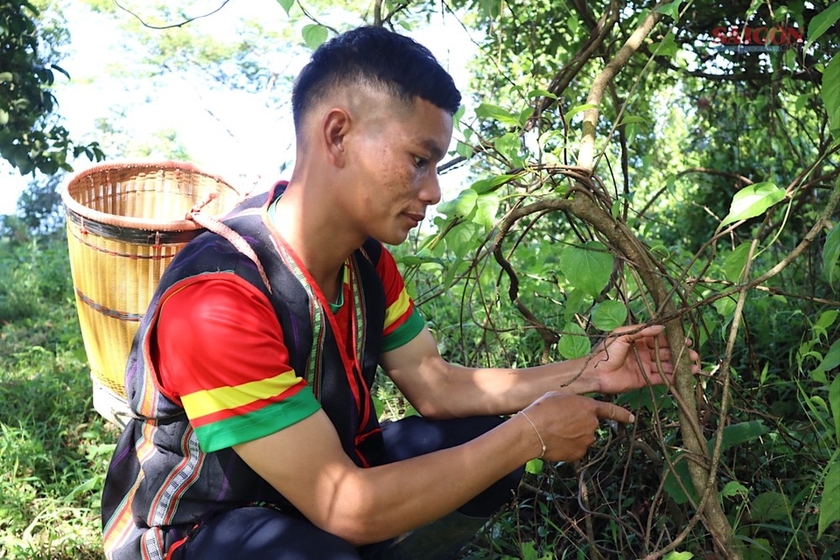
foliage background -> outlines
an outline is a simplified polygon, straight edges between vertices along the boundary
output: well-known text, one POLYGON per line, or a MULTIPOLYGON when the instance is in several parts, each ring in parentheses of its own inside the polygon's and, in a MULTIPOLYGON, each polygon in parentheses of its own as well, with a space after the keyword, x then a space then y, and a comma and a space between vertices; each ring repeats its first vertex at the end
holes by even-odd
MULTIPOLYGON (((110 71, 130 84, 160 84, 166 76, 191 74, 211 91, 235 91, 239 100, 282 113, 296 57, 335 32, 366 21, 416 30, 444 20, 462 25, 478 49, 470 67, 470 88, 445 174, 456 168, 463 183, 439 207, 434 223, 395 251, 415 296, 448 358, 458 362, 521 366, 584 355, 612 329, 627 322, 666 321, 675 340, 688 333, 704 357, 704 371, 696 380, 682 372, 673 390, 643 390, 616 398, 639 418, 631 428, 605 424, 589 456, 576 464, 528 464, 529 476, 514 507, 498 516, 463 555, 473 558, 831 558, 840 551, 840 316, 840 231, 837 212, 840 63, 837 53, 840 5, 823 2, 664 2, 494 1, 330 3, 280 1, 249 19, 225 21, 225 3, 127 3, 86 0, 84 9, 124 37, 126 49, 110 71), (763 29, 768 44, 745 44, 747 30, 763 29), (636 28, 651 25, 619 65, 636 28), (782 43, 781 33, 797 29, 803 42, 782 43)), ((0 558, 98 558, 98 493, 116 431, 92 413, 84 352, 78 332, 56 188, 63 178, 47 167, 23 194, 16 215, 5 216, 0 251, 0 424, 4 435, 0 448, 0 558)), ((150 156, 191 159, 191 146, 176 129, 139 139, 122 115, 147 101, 128 94, 102 114, 97 129, 80 139, 78 156, 116 158, 150 156)), ((43 2, 35 22, 43 45, 61 46, 60 2, 43 2)), ((413 412, 384 380, 378 392, 384 414, 395 416, 413 412)), ((42 130, 54 130, 52 105, 43 108, 42 130)), ((235 124, 236 111, 216 119, 235 124)), ((278 174, 290 162, 274 158, 278 174)))

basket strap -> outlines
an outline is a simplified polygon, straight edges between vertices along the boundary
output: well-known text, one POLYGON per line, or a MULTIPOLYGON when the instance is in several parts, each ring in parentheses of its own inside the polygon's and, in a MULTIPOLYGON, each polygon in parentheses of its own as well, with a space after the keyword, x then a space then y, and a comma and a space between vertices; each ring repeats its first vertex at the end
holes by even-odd
POLYGON ((254 263, 258 270, 260 276, 269 293, 273 292, 264 267, 250 244, 237 232, 219 220, 211 216, 201 213, 201 209, 215 197, 211 194, 207 199, 195 205, 186 216, 186 219, 191 220, 208 230, 222 237, 232 244, 236 249, 246 256, 254 263))

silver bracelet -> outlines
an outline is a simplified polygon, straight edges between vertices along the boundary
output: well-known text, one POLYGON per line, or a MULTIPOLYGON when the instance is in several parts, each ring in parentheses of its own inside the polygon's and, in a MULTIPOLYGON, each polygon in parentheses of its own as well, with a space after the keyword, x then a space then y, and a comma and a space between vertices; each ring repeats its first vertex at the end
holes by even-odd
POLYGON ((533 422, 524 411, 518 412, 523 415, 533 428, 540 441, 541 447, 541 454, 535 459, 542 459, 546 452, 546 445, 537 428, 533 422))

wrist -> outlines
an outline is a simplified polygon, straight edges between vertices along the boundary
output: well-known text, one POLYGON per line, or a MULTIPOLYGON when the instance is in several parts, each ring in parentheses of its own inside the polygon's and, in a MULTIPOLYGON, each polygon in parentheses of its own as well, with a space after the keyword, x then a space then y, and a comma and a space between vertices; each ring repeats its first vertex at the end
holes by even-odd
POLYGON ((576 378, 570 386, 576 394, 583 394, 599 392, 602 386, 601 379, 603 370, 597 367, 599 359, 597 354, 593 355, 592 354, 574 359, 568 362, 575 372, 576 378))
MULTIPOLYGON (((546 445, 544 440, 540 432, 537 427, 524 410, 517 413, 518 416, 522 416, 527 422, 535 434, 539 441, 540 449, 539 455, 532 457, 536 459, 541 459, 545 456, 546 450, 546 445)), ((525 428, 528 430, 528 427, 525 428)))

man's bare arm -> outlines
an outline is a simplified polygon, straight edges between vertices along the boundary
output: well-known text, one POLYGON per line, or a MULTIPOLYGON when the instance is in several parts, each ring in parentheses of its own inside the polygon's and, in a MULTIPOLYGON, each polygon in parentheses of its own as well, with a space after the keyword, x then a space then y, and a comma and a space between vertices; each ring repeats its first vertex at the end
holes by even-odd
POLYGON ((326 414, 320 411, 300 422, 269 436, 235 446, 235 450, 249 466, 282 494, 315 525, 356 545, 382 541, 423 525, 455 510, 499 479, 541 453, 541 437, 547 447, 546 460, 578 460, 592 443, 599 417, 626 422, 632 420, 629 412, 614 405, 575 395, 553 393, 545 396, 528 408, 528 414, 535 427, 521 415, 510 419, 491 431, 465 444, 391 464, 366 469, 357 467, 346 455, 326 414))
MULTIPOLYGON (((660 326, 626 327, 615 332, 589 357, 520 369, 463 367, 449 363, 440 356, 434 336, 426 329, 407 344, 384 354, 380 360, 384 369, 419 412, 427 417, 444 418, 514 413, 529 405, 546 392, 553 391, 581 394, 596 392, 615 394, 652 384, 662 384, 673 374, 672 354, 660 326)), ((692 361, 700 360, 697 353, 688 349, 692 361)))

